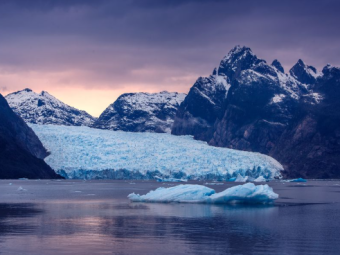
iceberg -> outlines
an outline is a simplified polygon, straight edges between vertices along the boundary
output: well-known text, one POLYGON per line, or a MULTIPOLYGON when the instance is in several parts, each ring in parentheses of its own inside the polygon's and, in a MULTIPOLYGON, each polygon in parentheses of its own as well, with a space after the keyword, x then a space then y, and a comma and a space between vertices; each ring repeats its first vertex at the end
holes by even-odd
POLYGON ((247 184, 231 187, 221 192, 217 193, 212 189, 202 185, 192 185, 188 184, 184 185, 179 185, 167 188, 161 187, 155 190, 151 191, 144 195, 140 195, 134 193, 127 195, 131 202, 148 202, 169 203, 173 202, 184 203, 196 203, 219 204, 242 203, 257 203, 266 204, 271 203, 279 197, 268 184, 262 185, 256 185, 252 183, 245 183, 247 184))
POLYGON ((254 179, 261 176, 267 179, 281 178, 282 165, 274 159, 263 154, 210 146, 205 142, 194 140, 192 136, 176 136, 164 133, 142 133, 104 130, 80 126, 66 126, 29 124, 50 154, 45 160, 47 164, 59 174, 68 179, 154 179, 159 178, 172 180, 176 179, 201 180, 215 180, 224 181, 239 176, 254 179))

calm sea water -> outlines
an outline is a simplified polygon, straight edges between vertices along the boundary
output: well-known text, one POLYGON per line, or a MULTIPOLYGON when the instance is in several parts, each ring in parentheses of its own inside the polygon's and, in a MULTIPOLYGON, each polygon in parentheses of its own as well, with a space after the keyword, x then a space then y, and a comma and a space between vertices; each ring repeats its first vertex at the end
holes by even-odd
MULTIPOLYGON (((273 182, 269 183, 281 198, 272 206, 240 206, 189 204, 158 204, 130 203, 126 196, 133 192, 143 194, 160 186, 177 185, 159 183, 152 181, 145 182, 139 181, 52 181, 40 180, 36 181, 0 180, 0 254, 120 254, 249 254, 309 254, 340 254, 340 181, 310 181, 304 184, 273 182)), ((206 185, 220 191, 237 184, 233 183, 225 183, 221 185, 206 185)), ((194 182, 202 185, 206 182, 194 182)))

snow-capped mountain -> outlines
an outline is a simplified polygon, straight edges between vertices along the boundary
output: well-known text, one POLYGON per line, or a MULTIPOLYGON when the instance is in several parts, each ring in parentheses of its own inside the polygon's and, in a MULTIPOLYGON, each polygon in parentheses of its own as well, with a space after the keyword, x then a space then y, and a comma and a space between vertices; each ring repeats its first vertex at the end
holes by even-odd
POLYGON ((43 91, 39 94, 36 93, 29 89, 25 89, 20 91, 9 94, 5 97, 13 111, 23 118, 27 123, 44 124, 64 125, 73 126, 91 126, 96 119, 87 113, 87 112, 79 110, 64 103, 54 97, 47 92, 43 91))
POLYGON ((93 125, 93 127, 102 129, 117 130, 136 132, 147 132, 170 133, 174 120, 175 115, 179 106, 184 99, 186 95, 181 93, 171 93, 164 91, 159 93, 129 93, 121 95, 119 98, 104 111, 93 125))
POLYGON ((283 169, 280 163, 268 156, 258 153, 248 152, 210 146, 203 142, 195 140, 188 136, 179 137, 164 133, 152 133, 148 132, 142 133, 104 130, 86 127, 71 127, 51 125, 43 125, 29 124, 36 133, 46 147, 51 153, 45 160, 56 172, 67 178, 86 179, 153 179, 157 177, 172 178, 205 179, 212 179, 227 180, 232 177, 243 176, 249 176, 255 178, 262 176, 268 179, 279 178, 283 169))
POLYGON ((9 106, 4 97, 0 93, 0 179, 31 178, 56 178, 60 177, 42 160, 48 155, 47 151, 30 127, 18 116, 17 116, 9 106))
POLYGON ((340 132, 339 128, 340 118, 338 102, 340 82, 339 68, 327 66, 321 72, 299 60, 287 74, 278 60, 274 60, 272 64, 268 64, 265 60, 258 58, 249 47, 235 46, 222 60, 211 76, 223 77, 228 86, 227 91, 216 92, 214 82, 209 82, 211 88, 210 92, 215 96, 207 96, 208 92, 198 93, 197 89, 203 92, 195 83, 188 95, 186 100, 182 103, 176 116, 172 131, 176 135, 194 135, 195 138, 208 141, 211 145, 264 153, 274 157, 282 163, 287 171, 286 176, 301 176, 315 178, 340 177, 340 159, 336 155, 340 150, 340 132), (201 107, 203 100, 211 103, 211 107, 201 107), (216 101, 216 97, 222 100, 216 101))

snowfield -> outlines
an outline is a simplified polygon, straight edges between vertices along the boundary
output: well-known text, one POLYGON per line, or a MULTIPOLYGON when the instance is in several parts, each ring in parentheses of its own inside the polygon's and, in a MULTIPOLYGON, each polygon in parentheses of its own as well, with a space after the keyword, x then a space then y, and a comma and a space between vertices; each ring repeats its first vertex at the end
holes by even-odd
POLYGON ((279 197, 273 190, 272 188, 267 185, 255 185, 252 183, 247 183, 247 184, 235 186, 227 189, 221 192, 217 193, 212 189, 202 185, 179 185, 168 188, 161 187, 144 195, 142 195, 133 193, 127 196, 133 202, 149 202, 168 203, 172 202, 187 203, 211 203, 216 204, 239 203, 270 203, 279 197))
POLYGON ((284 169, 281 164, 271 157, 262 154, 209 146, 204 142, 195 140, 190 136, 175 136, 164 133, 139 133, 103 130, 83 127, 29 124, 44 145, 51 153, 45 160, 56 172, 67 178, 84 179, 144 179, 167 178, 208 179, 227 180, 233 177, 244 176, 255 178, 262 176, 267 179, 280 178, 280 171, 284 169))

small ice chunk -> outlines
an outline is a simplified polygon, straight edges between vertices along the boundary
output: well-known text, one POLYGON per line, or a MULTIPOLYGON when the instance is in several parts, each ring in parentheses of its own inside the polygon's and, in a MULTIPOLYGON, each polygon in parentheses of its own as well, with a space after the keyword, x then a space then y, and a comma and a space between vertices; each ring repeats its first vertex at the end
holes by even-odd
POLYGON ((235 182, 246 182, 248 180, 248 176, 246 176, 244 177, 239 174, 236 179, 235 182))
POLYGON ((185 182, 189 181, 187 179, 183 179, 182 177, 182 179, 172 178, 165 178, 157 177, 156 175, 155 179, 159 182, 185 182))
POLYGON ((18 191, 24 192, 22 191, 28 191, 20 186, 18 189, 18 191))
POLYGON ((205 185, 222 185, 225 183, 219 182, 214 182, 216 183, 212 182, 214 183, 205 183, 205 185))
POLYGON ((235 177, 233 177, 227 180, 230 182, 235 182, 237 178, 235 177))
POLYGON ((299 178, 295 179, 289 180, 289 182, 307 182, 307 180, 302 178, 299 178))
POLYGON ((267 181, 263 176, 259 176, 259 177, 252 181, 255 182, 266 182, 267 181))
POLYGON ((272 188, 267 185, 256 185, 252 183, 247 183, 247 184, 235 186, 227 189, 221 192, 217 193, 213 189, 200 185, 179 185, 167 188, 162 187, 149 192, 145 195, 141 195, 133 193, 127 196, 133 202, 158 202, 167 203, 171 202, 192 203, 214 203, 218 204, 225 203, 270 203, 279 197, 273 190, 272 188))
POLYGON ((9 183, 9 185, 12 185, 12 183, 9 183))

